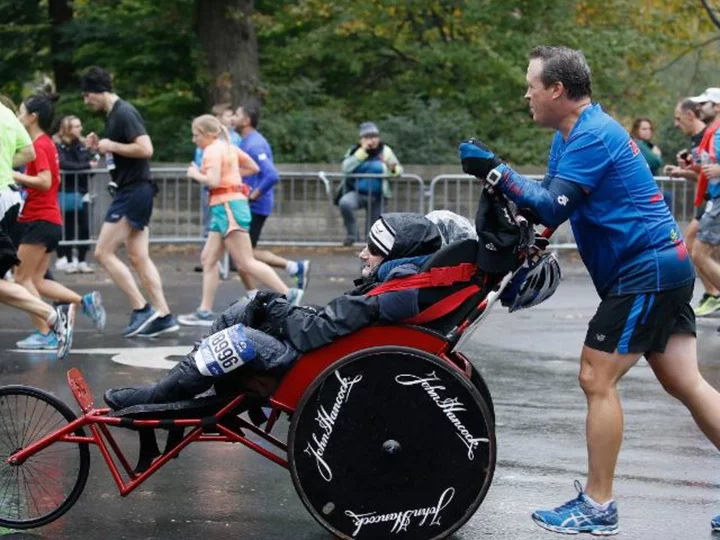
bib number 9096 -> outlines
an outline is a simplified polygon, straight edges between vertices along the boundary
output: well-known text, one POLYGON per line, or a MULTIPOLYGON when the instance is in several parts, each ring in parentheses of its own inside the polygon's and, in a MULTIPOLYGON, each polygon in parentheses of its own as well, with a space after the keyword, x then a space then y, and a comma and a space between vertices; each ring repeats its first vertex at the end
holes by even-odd
POLYGON ((220 376, 231 371, 255 358, 255 351, 251 342, 249 341, 242 325, 235 325, 212 335, 204 339, 195 355, 195 362, 200 372, 207 376, 220 376))

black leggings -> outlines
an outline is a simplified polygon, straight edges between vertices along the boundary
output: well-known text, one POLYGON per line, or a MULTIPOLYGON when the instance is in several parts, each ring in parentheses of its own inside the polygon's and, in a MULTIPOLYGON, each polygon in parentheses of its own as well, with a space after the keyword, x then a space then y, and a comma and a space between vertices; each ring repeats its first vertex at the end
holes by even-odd
MULTIPOLYGON (((82 207, 77 210, 77 219, 75 210, 64 211, 65 235, 65 240, 71 241, 74 240, 89 240, 89 222, 90 216, 89 207, 89 203, 83 202, 82 207)), ((72 258, 72 246, 59 246, 57 250, 58 257, 66 257, 69 262, 72 258)), ((78 257, 78 261, 81 262, 85 261, 86 255, 89 249, 89 245, 77 245, 78 257)))

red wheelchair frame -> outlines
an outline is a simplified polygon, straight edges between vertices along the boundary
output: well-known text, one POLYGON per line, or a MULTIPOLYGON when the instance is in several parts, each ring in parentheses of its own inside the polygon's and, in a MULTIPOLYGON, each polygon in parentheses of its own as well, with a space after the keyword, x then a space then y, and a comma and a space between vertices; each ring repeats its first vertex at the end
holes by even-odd
MULTIPOLYGON (((67 372, 67 380, 74 396, 84 414, 66 426, 10 456, 7 460, 10 464, 19 465, 29 457, 56 442, 95 444, 100 450, 122 496, 128 495, 171 459, 178 455, 188 444, 195 442, 219 442, 240 443, 287 469, 288 460, 264 448, 252 440, 222 425, 220 420, 241 406, 247 395, 242 393, 230 401, 210 418, 140 420, 108 416, 112 409, 95 407, 94 398, 80 371, 76 367, 67 372), (163 428, 178 427, 193 428, 172 450, 156 459, 146 471, 137 475, 107 426, 130 428, 163 428), (220 433, 216 435, 203 434, 207 424, 213 424, 220 433), (90 429, 92 436, 77 436, 72 433, 85 427, 90 429), (124 480, 110 450, 120 463, 129 480, 124 480)), ((448 364, 469 378, 472 368, 467 359, 459 353, 447 353, 449 343, 436 334, 414 327, 388 327, 376 326, 363 329, 324 347, 305 354, 287 374, 269 401, 273 409, 265 429, 260 429, 244 418, 236 417, 234 423, 260 437, 282 451, 287 453, 287 445, 270 434, 281 413, 292 414, 306 389, 315 378, 337 360, 361 349, 385 345, 406 346, 436 355, 446 360, 448 364)))
MULTIPOLYGON (((470 313, 446 335, 423 327, 409 325, 368 327, 303 355, 286 374, 265 404, 272 409, 264 429, 239 416, 250 394, 243 393, 215 405, 208 415, 180 418, 141 419, 114 415, 112 409, 96 407, 92 393, 79 370, 74 368, 67 373, 68 383, 83 414, 78 418, 57 398, 36 389, 17 386, 0 389, 0 395, 29 395, 50 405, 68 421, 67 425, 12 453, 6 460, 9 465, 18 467, 49 446, 57 442, 78 444, 80 449, 80 467, 74 489, 55 510, 38 518, 25 520, 0 519, 0 525, 21 529, 41 526, 58 518, 75 503, 85 485, 89 468, 88 445, 95 445, 99 448, 121 495, 128 495, 191 443, 202 442, 239 443, 291 471, 295 485, 305 505, 317 520, 330 531, 343 538, 357 537, 325 521, 321 512, 298 485, 304 481, 298 472, 288 445, 271 434, 281 413, 300 417, 312 394, 321 391, 319 382, 328 380, 328 375, 337 364, 351 372, 351 363, 364 351, 387 351, 388 358, 414 357, 419 362, 425 361, 435 376, 438 370, 445 373, 444 386, 428 386, 427 392, 435 401, 425 399, 433 406, 443 407, 436 390, 452 386, 462 393, 465 410, 473 409, 482 421, 474 428, 483 432, 483 438, 469 433, 470 419, 464 424, 456 415, 445 415, 460 432, 456 433, 467 444, 468 459, 474 459, 473 449, 483 440, 487 445, 479 466, 471 463, 473 474, 481 470, 482 482, 463 501, 464 506, 454 517, 456 521, 432 539, 443 538, 464 524, 482 502, 492 479, 495 461, 494 418, 491 396, 483 380, 464 356, 455 350, 486 315, 514 274, 497 277, 490 292, 488 287, 470 313), (189 432, 158 456, 141 472, 135 471, 110 431, 110 426, 140 430, 190 428, 189 432), (245 430, 273 446, 278 451, 270 451, 245 435, 245 430), (84 433, 87 426, 90 436, 84 433)), ((437 522, 429 521, 430 526, 440 524, 439 514, 461 490, 454 485, 444 489, 437 505, 425 507, 425 517, 416 524, 424 527, 430 509, 435 508, 437 522)), ((398 453, 403 446, 395 439, 389 439, 381 445, 389 457, 398 453)), ((349 513, 355 516, 356 532, 372 521, 362 521, 367 514, 349 513)), ((405 536, 392 534, 401 538, 428 538, 424 529, 405 536)), ((449 436, 443 438, 457 443, 457 439, 449 436)), ((293 429, 288 440, 293 444, 293 429)), ((468 476, 460 467, 458 474, 468 476)))

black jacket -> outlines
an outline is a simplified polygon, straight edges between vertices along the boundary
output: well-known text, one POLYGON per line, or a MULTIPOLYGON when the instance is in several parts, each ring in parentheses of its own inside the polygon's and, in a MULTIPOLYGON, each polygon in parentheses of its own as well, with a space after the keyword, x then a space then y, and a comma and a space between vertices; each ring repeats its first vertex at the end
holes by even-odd
POLYGON ((75 171, 86 171, 90 169, 91 156, 85 146, 78 139, 67 145, 56 140, 56 146, 58 151, 60 168, 65 173, 62 184, 62 189, 64 193, 78 192, 83 193, 88 193, 88 174, 71 174, 75 171))
POLYGON ((433 253, 441 247, 441 239, 437 227, 423 216, 409 213, 384 214, 383 218, 396 234, 395 244, 383 263, 371 277, 355 281, 355 287, 343 295, 332 300, 325 306, 292 306, 281 294, 262 292, 249 304, 235 304, 216 319, 211 329, 210 334, 239 323, 260 330, 289 344, 298 351, 303 353, 330 343, 341 337, 375 323, 394 323, 413 317, 419 313, 418 289, 411 289, 389 292, 370 297, 365 294, 381 283, 395 279, 416 274, 429 254, 433 253))

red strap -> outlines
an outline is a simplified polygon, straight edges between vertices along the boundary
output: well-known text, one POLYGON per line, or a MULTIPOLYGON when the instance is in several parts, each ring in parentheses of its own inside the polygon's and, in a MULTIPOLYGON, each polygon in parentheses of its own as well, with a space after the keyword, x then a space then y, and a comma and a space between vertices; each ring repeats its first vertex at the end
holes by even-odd
POLYGON ((417 315, 402 322, 409 324, 423 324, 440 318, 452 312, 460 306, 469 298, 478 292, 481 288, 477 285, 473 284, 458 291, 434 304, 417 315))
POLYGON ((467 263, 463 263, 456 266, 432 268, 428 271, 411 276, 395 279, 385 283, 373 289, 367 293, 368 297, 376 296, 388 292, 392 292, 401 290, 448 286, 458 282, 467 282, 477 273, 478 269, 475 264, 467 263))

